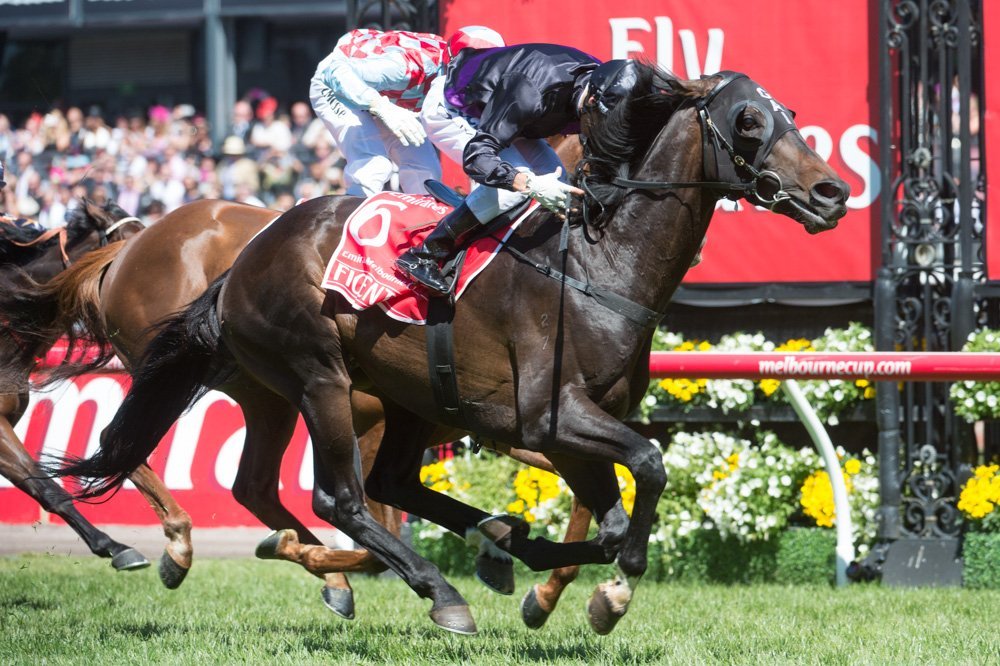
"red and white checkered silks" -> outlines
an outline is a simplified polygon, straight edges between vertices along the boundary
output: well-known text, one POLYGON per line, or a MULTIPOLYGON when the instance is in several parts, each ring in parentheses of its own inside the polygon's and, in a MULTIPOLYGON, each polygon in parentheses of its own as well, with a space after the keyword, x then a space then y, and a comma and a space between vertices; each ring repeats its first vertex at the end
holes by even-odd
POLYGON ((392 89, 379 89, 380 93, 388 97, 400 107, 412 110, 419 109, 433 78, 440 72, 447 48, 446 42, 438 35, 405 31, 382 32, 370 29, 356 29, 343 36, 336 45, 336 51, 353 60, 362 60, 370 56, 379 56, 389 53, 398 53, 405 62, 409 79, 404 88, 392 89))

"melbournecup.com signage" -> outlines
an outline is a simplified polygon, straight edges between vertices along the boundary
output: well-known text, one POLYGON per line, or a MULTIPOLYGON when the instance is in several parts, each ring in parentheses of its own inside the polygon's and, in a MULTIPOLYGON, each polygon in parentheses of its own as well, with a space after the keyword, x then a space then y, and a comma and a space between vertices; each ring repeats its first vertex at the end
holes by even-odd
MULTIPOLYGON (((233 500, 231 491, 243 447, 245 427, 240 408, 224 394, 212 392, 196 404, 168 433, 150 459, 151 466, 163 479, 178 501, 190 514, 196 527, 259 526, 260 522, 233 500)), ((97 448, 101 430, 109 423, 122 401, 128 381, 124 374, 93 374, 61 384, 52 391, 32 394, 29 409, 14 429, 32 456, 90 456, 97 448)), ((313 472, 310 440, 300 419, 284 459, 280 474, 280 493, 284 504, 310 527, 330 527, 314 516, 311 507, 313 472)), ((100 504, 79 504, 80 511, 96 524, 157 524, 156 516, 138 491, 127 485, 110 500, 100 504)), ((39 505, 0 476, 0 523, 61 522, 57 517, 43 514, 39 505)))

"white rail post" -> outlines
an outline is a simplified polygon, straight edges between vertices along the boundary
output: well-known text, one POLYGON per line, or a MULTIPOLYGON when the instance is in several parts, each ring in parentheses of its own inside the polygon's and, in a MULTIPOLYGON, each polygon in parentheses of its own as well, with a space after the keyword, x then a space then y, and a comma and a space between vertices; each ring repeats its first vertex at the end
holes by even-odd
POLYGON ((833 489, 837 539, 836 548, 836 582, 838 586, 844 586, 848 583, 846 572, 848 564, 856 558, 852 535, 853 528, 846 487, 836 451, 822 423, 795 380, 782 380, 781 386, 823 458, 833 489))

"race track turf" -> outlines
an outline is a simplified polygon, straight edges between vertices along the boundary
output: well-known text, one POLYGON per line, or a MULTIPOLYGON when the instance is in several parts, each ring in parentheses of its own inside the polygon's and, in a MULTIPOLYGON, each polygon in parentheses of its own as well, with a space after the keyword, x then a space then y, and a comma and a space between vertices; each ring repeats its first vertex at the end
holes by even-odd
POLYGON ((567 664, 702 663, 776 664, 979 664, 1000 663, 1000 593, 959 590, 898 590, 869 585, 840 590, 824 587, 737 587, 643 584, 630 612, 611 636, 598 637, 588 627, 582 610, 593 583, 576 584, 565 593, 561 607, 540 632, 522 626, 517 605, 528 584, 542 577, 521 578, 515 597, 500 597, 468 577, 452 580, 471 603, 481 633, 475 637, 453 636, 434 627, 426 616, 428 606, 398 580, 353 576, 358 616, 352 623, 336 617, 320 603, 320 582, 288 563, 241 560, 199 560, 181 589, 169 592, 160 585, 154 568, 132 573, 114 573, 103 559, 55 555, 0 557, 0 664, 285 663, 567 664))

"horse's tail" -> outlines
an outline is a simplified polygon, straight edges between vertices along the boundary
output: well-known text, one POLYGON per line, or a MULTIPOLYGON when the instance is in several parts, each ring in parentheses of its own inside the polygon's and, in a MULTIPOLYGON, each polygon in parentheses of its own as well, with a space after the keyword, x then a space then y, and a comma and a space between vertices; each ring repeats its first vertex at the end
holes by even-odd
POLYGON ((123 243, 115 243, 87 253, 70 267, 45 283, 34 282, 24 271, 5 280, 0 293, 0 328, 6 331, 26 353, 34 354, 48 348, 57 338, 64 336, 68 341, 67 353, 60 366, 42 375, 41 384, 45 385, 57 380, 91 371, 106 364, 114 355, 101 311, 99 289, 103 273, 126 245, 123 243), (82 354, 85 349, 91 351, 86 355, 82 354))
POLYGON ((134 373, 131 387, 115 417, 103 433, 99 450, 89 459, 65 458, 58 470, 48 465, 48 470, 59 476, 71 476, 89 479, 78 494, 79 498, 95 497, 120 486, 133 471, 146 460, 175 421, 196 401, 224 379, 230 357, 222 342, 217 311, 217 300, 228 272, 212 283, 206 292, 179 313, 167 319, 158 327, 160 331, 151 342, 134 373))

